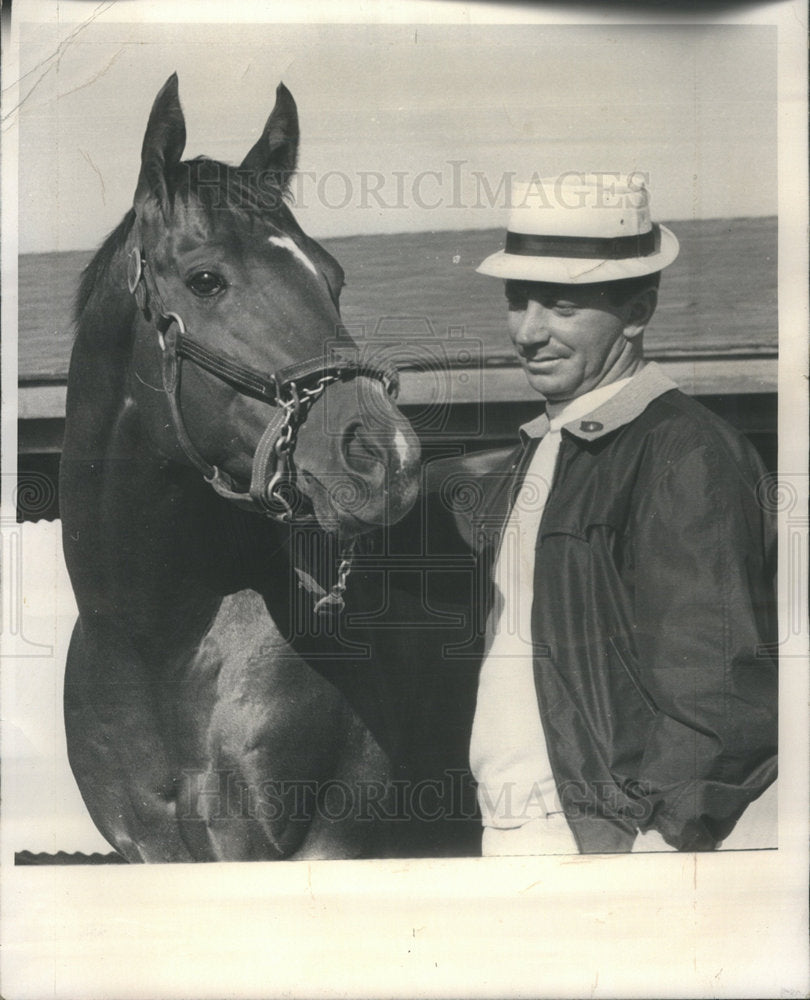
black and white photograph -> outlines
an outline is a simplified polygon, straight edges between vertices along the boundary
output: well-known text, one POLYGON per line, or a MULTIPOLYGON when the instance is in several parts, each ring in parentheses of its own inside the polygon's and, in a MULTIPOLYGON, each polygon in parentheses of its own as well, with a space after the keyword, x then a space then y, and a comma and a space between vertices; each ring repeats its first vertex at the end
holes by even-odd
POLYGON ((0 993, 9 1000, 51 997, 798 997, 807 995, 808 786, 807 9, 793 1, 739 4, 238 3, 13 1, 2 9, 2 745, 0 993))

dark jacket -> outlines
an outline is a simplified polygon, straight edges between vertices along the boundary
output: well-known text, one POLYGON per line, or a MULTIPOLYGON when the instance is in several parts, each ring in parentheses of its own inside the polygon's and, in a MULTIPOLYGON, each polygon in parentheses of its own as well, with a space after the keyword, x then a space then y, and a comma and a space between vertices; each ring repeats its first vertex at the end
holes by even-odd
MULTIPOLYGON (((675 388, 655 365, 648 365, 623 391, 583 419, 564 427, 554 478, 537 539, 532 619, 535 683, 552 766, 566 815, 582 852, 629 851, 638 830, 656 829, 677 850, 710 850, 727 836, 748 804, 776 777, 777 715, 777 669, 774 657, 776 534, 758 499, 765 471, 753 447, 731 427, 675 388)), ((522 475, 547 424, 543 416, 524 428, 520 447, 435 463, 429 473, 434 538, 438 529, 444 552, 451 551, 453 530, 478 559, 476 596, 485 603, 501 530, 522 475)))

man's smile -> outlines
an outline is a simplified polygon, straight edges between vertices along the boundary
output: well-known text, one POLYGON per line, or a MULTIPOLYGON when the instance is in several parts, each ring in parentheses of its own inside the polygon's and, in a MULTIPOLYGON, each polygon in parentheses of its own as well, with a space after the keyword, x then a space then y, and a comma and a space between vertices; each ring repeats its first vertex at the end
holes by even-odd
POLYGON ((538 369, 542 369, 557 362, 564 360, 563 356, 557 355, 548 355, 530 356, 522 355, 522 360, 525 366, 531 371, 538 369))

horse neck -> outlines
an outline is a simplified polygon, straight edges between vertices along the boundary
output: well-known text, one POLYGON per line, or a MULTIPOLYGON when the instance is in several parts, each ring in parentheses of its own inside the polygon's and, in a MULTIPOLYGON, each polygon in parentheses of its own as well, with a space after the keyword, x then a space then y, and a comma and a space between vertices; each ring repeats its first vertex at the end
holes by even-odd
POLYGON ((158 651, 193 647, 227 594, 246 588, 285 592, 289 587, 283 536, 259 516, 237 510, 215 495, 196 472, 158 459, 137 441, 136 415, 128 412, 122 416, 103 459, 65 457, 62 470, 62 515, 66 554, 80 610, 85 617, 90 609, 125 631, 140 648, 158 651))

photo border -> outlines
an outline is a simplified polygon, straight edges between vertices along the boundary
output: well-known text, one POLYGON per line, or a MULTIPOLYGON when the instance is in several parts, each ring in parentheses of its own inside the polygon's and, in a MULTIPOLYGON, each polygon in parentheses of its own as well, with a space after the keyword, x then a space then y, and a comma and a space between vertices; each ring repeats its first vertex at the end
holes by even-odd
MULTIPOLYGON (((808 702, 806 620, 794 621, 797 551, 799 579, 807 577, 807 143, 806 7, 793 0, 768 4, 710 5, 700 14, 693 8, 601 7, 419 3, 364 4, 368 20, 481 23, 542 18, 554 23, 692 23, 777 24, 779 33, 779 420, 780 482, 793 484, 798 506, 780 515, 780 610, 786 642, 782 645, 780 842, 778 851, 602 857, 335 862, 84 868, 14 868, 3 849, 1 994, 9 1000, 26 997, 104 998, 323 996, 764 997, 808 994, 807 930, 808 702)), ((2 517, 13 517, 16 421, 17 129, 7 116, 17 100, 15 50, 19 18, 101 19, 167 21, 288 20, 353 21, 357 5, 195 2, 158 4, 149 2, 52 4, 14 0, 10 22, 3 11, 2 261, 3 268, 2 517)), ((6 683, 1 694, 5 722, 14 711, 6 683)))

